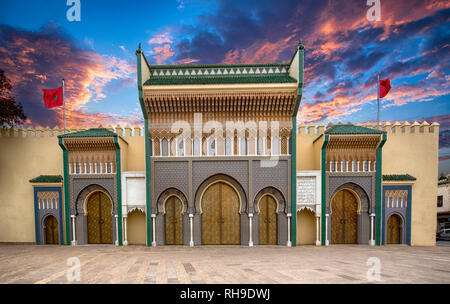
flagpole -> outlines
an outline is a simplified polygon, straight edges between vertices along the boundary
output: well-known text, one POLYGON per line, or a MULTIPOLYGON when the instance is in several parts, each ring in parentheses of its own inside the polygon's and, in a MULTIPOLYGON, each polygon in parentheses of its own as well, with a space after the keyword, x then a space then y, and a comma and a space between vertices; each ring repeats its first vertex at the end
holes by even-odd
POLYGON ((378 73, 377 78, 377 129, 380 130, 380 119, 379 115, 380 109, 380 86, 379 88, 380 82, 380 78, 378 73))
POLYGON ((65 98, 64 93, 65 85, 65 81, 66 80, 62 79, 63 96, 63 111, 64 119, 63 117, 64 123, 64 134, 66 134, 66 115, 65 98))

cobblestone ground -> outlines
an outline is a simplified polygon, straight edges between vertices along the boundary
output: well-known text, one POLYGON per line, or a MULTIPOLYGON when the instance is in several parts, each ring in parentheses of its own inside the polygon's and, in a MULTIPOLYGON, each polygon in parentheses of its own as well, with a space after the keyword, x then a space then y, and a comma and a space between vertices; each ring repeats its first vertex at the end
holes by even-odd
POLYGON ((238 283, 368 283, 366 276, 369 267, 366 263, 369 257, 378 257, 381 262, 381 283, 450 283, 450 247, 441 246, 435 247, 385 246, 380 247, 358 246, 333 246, 325 247, 305 246, 292 248, 282 247, 263 247, 206 246, 193 248, 177 246, 149 248, 142 246, 115 247, 111 246, 43 246, 21 245, 0 245, 0 283, 69 283, 66 277, 68 269, 67 260, 71 257, 78 257, 81 263, 81 281, 77 283, 238 283))

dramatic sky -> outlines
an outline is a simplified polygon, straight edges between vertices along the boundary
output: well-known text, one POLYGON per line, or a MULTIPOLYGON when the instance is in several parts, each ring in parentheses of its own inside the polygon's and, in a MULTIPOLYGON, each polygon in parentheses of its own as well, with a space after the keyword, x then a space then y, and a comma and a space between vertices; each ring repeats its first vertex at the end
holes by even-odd
POLYGON ((140 42, 149 61, 155 64, 190 63, 240 63, 285 62, 290 60, 300 39, 306 47, 305 58, 305 88, 299 121, 307 123, 365 122, 376 120, 376 75, 391 78, 392 90, 382 102, 381 119, 385 121, 424 121, 440 123, 440 172, 450 173, 450 2, 433 0, 381 0, 381 21, 370 21, 365 17, 369 8, 366 0, 309 0, 305 1, 241 0, 177 0, 157 1, 81 0, 81 21, 68 22, 66 0, 38 0, 20 1, 0 0, 0 68, 13 83, 16 99, 23 104, 28 120, 26 125, 54 127, 61 124, 61 109, 46 109, 43 104, 41 88, 58 88, 61 78, 66 78, 67 124, 74 127, 124 124, 137 125, 142 124, 142 116, 137 97, 135 50, 140 42))

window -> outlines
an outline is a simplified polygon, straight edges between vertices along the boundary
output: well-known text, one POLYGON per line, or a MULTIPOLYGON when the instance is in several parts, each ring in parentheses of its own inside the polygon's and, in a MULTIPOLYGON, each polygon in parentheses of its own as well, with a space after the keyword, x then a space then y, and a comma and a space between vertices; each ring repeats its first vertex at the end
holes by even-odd
POLYGON ((233 147, 232 142, 234 141, 230 138, 226 138, 225 141, 225 155, 228 156, 233 155, 233 147))
POLYGON ((102 172, 102 168, 101 163, 95 163, 96 171, 97 174, 101 174, 102 172))
POLYGON ((208 142, 208 155, 211 156, 215 156, 216 154, 216 140, 214 138, 210 138, 208 142))
POLYGON ((257 142, 257 155, 263 155, 265 154, 264 150, 265 145, 264 138, 260 137, 258 137, 257 142))
POLYGON ((247 155, 247 139, 245 138, 241 138, 240 141, 240 155, 247 155))
POLYGON ((341 172, 347 172, 347 160, 346 162, 345 160, 341 162, 341 172))
POLYGON ((163 140, 162 138, 161 145, 161 156, 169 156, 169 144, 168 140, 164 138, 163 140))
POLYGON ((278 137, 272 137, 271 140, 271 150, 272 155, 280 155, 280 141, 278 137))
POLYGON ((437 207, 443 207, 443 196, 441 195, 439 196, 437 196, 437 207))
POLYGON ((352 164, 352 172, 357 172, 358 171, 357 162, 358 161, 353 161, 352 164))
POLYGON ((184 139, 177 139, 177 156, 184 156, 185 152, 184 154, 184 139))
POLYGON ((363 164, 363 170, 364 172, 368 172, 369 170, 369 165, 368 161, 364 161, 363 164))
POLYGON ((81 172, 81 163, 75 163, 75 174, 80 174, 81 172))
POLYGON ((330 170, 331 172, 335 172, 336 170, 336 163, 333 159, 331 162, 330 160, 330 170))
POLYGON ((90 163, 86 163, 84 164, 85 166, 85 174, 90 174, 91 168, 90 167, 90 163))
POLYGON ((195 138, 193 142, 193 155, 196 156, 200 156, 201 154, 201 140, 199 138, 195 138))
POLYGON ((110 162, 109 161, 106 165, 106 173, 112 173, 112 163, 110 162))

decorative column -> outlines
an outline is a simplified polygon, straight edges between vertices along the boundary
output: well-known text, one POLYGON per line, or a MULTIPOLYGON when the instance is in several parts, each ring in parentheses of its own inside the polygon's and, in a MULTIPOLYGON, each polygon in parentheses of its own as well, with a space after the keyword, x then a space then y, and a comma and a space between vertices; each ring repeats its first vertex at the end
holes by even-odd
POLYGON ((194 246, 193 235, 193 220, 194 216, 193 214, 189 214, 190 226, 190 240, 189 244, 191 248, 192 247, 194 246))
POLYGON ((249 247, 253 247, 252 230, 252 223, 253 213, 249 213, 249 247))
POLYGON ((127 236, 127 216, 125 216, 127 215, 123 216, 124 226, 124 241, 123 245, 126 246, 128 245, 127 236))
POLYGON ((287 214, 288 219, 287 224, 288 222, 288 233, 287 246, 290 247, 292 246, 291 237, 291 231, 290 227, 292 214, 290 213, 287 214))
POLYGON ((316 241, 315 245, 318 246, 322 245, 321 244, 320 239, 319 227, 320 229, 320 215, 316 215, 316 241))
POLYGON ((328 228, 329 214, 326 214, 325 225, 325 245, 327 246, 329 245, 328 234, 328 228))
POLYGON ((72 238, 73 236, 71 243, 72 246, 76 246, 77 245, 76 236, 76 231, 75 226, 76 228, 76 221, 75 223, 76 217, 75 215, 72 215, 70 216, 72 220, 72 232, 73 230, 72 238))
POLYGON ((374 246, 375 245, 374 232, 374 223, 375 213, 371 213, 370 216, 370 237, 369 244, 370 246, 374 246))
POLYGON ((113 217, 115 217, 116 233, 116 237, 115 244, 117 246, 119 245, 119 241, 118 230, 119 229, 118 222, 118 216, 117 214, 113 217))
POLYGON ((156 245, 155 235, 156 225, 155 220, 156 222, 156 214, 152 214, 151 216, 152 220, 152 246, 155 247, 156 245))

